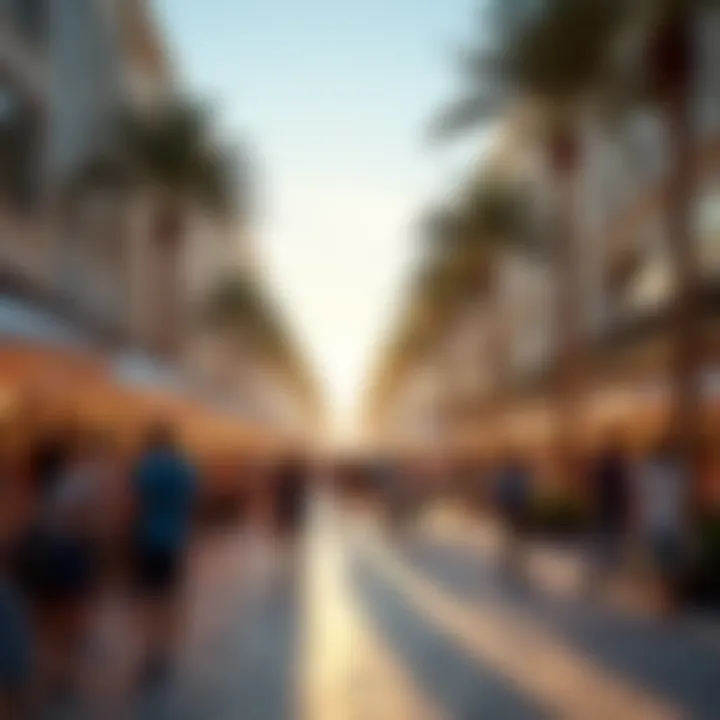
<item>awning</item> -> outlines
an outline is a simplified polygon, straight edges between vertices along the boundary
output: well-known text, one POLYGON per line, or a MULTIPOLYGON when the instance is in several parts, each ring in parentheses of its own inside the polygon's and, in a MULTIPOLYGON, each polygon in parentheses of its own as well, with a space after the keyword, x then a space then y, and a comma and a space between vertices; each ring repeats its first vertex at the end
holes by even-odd
POLYGON ((123 352, 113 358, 110 365, 112 375, 119 384, 130 389, 148 393, 169 396, 189 402, 198 403, 229 418, 242 421, 259 423, 263 418, 250 403, 245 402, 243 398, 234 397, 232 392, 219 392, 204 386, 189 374, 181 371, 169 364, 138 351, 123 352))
POLYGON ((112 373, 120 383, 135 388, 145 390, 178 393, 187 393, 189 389, 187 382, 175 368, 147 355, 137 352, 124 352, 113 358, 111 362, 112 373))
POLYGON ((78 349, 89 348, 91 344, 89 339, 81 330, 70 323, 30 304, 9 296, 0 295, 0 343, 4 338, 19 339, 29 342, 36 342, 54 346, 78 349))

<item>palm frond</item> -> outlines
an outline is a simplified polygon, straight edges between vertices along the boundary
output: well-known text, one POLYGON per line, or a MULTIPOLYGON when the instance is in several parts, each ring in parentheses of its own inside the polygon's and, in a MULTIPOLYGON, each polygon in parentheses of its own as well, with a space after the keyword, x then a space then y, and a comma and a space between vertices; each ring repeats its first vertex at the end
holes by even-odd
POLYGON ((158 186, 169 195, 180 200, 190 198, 218 212, 228 212, 234 205, 237 192, 237 167, 242 160, 220 144, 213 129, 208 109, 200 104, 184 101, 176 101, 160 108, 151 115, 128 114, 122 119, 121 129, 124 151, 134 169, 148 181, 158 186))
POLYGON ((462 71, 468 85, 466 97, 446 110, 433 125, 433 136, 445 139, 463 133, 494 116, 501 115, 512 98, 523 97, 561 106, 571 105, 581 97, 591 95, 604 79, 612 45, 617 35, 625 26, 629 13, 627 0, 492 0, 492 23, 478 47, 461 54, 462 71))
POLYGON ((297 391, 304 401, 314 406, 320 402, 318 387, 305 362, 278 307, 253 278, 243 275, 236 275, 221 280, 207 299, 202 319, 211 329, 236 336, 248 348, 266 363, 280 372, 297 391))
POLYGON ((500 115, 506 106, 507 100, 504 96, 490 95, 484 92, 476 92, 454 103, 444 110, 431 122, 428 133, 430 140, 435 142, 448 140, 484 124, 490 123, 500 115))

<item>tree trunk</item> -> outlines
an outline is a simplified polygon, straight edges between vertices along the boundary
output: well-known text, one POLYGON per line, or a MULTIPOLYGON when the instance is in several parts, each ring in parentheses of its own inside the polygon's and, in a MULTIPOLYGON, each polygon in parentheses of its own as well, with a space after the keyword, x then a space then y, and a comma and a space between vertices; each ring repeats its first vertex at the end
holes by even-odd
POLYGON ((668 146, 671 156, 671 171, 666 200, 667 222, 675 283, 672 310, 673 357, 671 370, 673 394, 670 428, 686 460, 693 479, 697 472, 696 461, 702 415, 702 394, 699 375, 702 360, 701 309, 698 302, 699 292, 698 258, 692 230, 692 217, 695 177, 694 162, 694 137, 692 99, 697 64, 693 28, 693 11, 679 4, 658 27, 650 49, 649 63, 651 79, 667 117, 668 146))
POLYGON ((156 219, 155 238, 157 265, 156 276, 153 280, 157 283, 154 312, 156 323, 156 335, 158 342, 158 348, 163 355, 174 358, 180 350, 185 329, 186 318, 183 300, 184 282, 183 254, 185 230, 185 218, 183 212, 176 206, 171 205, 160 208, 156 219))
POLYGON ((490 328, 490 347, 492 382, 494 387, 490 395, 489 417, 494 416, 505 403, 508 388, 509 342, 508 336, 510 331, 505 314, 506 306, 505 302, 504 287, 502 280, 503 260, 500 256, 494 258, 489 283, 489 300, 491 309, 490 314, 491 319, 490 328))
POLYGON ((576 468, 574 460, 577 454, 579 437, 578 431, 581 426, 584 377, 584 351, 582 339, 582 311, 584 307, 581 268, 581 251, 576 234, 576 217, 575 196, 580 155, 580 142, 574 129, 566 125, 556 129, 550 141, 550 162, 560 193, 559 213, 556 231, 556 280, 557 284, 555 322, 557 356, 555 364, 558 414, 556 427, 558 450, 560 454, 560 483, 570 490, 576 481, 576 468))
POLYGON ((699 292, 699 277, 696 245, 692 230, 692 214, 694 193, 693 134, 690 94, 687 86, 683 89, 678 87, 668 102, 668 131, 669 145, 672 156, 672 167, 667 199, 668 226, 675 279, 675 293, 672 311, 673 343, 672 383, 674 396, 672 410, 671 429, 679 444, 692 472, 701 433, 702 417, 702 393, 700 373, 702 362, 702 336, 701 309, 698 302, 699 292))

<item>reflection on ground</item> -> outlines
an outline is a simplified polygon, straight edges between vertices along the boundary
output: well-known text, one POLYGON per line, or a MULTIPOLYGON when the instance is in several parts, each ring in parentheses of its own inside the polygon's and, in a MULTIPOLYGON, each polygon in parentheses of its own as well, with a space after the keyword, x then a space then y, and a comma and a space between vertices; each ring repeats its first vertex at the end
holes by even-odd
MULTIPOLYGON (((718 624, 711 621, 700 635, 691 617, 672 624, 562 593, 549 593, 532 579, 525 583, 513 582, 499 572, 487 551, 426 528, 390 541, 368 515, 342 514, 327 498, 314 504, 300 551, 295 555, 266 536, 240 531, 207 536, 195 546, 186 612, 186 631, 175 676, 151 693, 135 693, 116 662, 105 692, 102 717, 281 720, 295 717, 313 720, 396 720, 571 717, 576 718, 714 718, 720 703, 718 624)), ((132 655, 132 635, 119 598, 109 603, 102 623, 105 643, 125 642, 128 657, 132 655)), ((88 703, 85 717, 96 717, 88 703)), ((52 717, 74 717, 58 710, 52 717)))

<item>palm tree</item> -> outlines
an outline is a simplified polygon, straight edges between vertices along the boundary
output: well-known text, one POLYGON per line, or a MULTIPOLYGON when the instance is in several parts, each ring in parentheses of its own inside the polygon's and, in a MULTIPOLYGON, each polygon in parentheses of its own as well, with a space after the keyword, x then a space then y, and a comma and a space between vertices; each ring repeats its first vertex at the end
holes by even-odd
MULTIPOLYGON (((412 369, 429 358, 436 364, 439 358, 438 349, 442 347, 449 324, 463 306, 482 295, 489 304, 497 301, 498 295, 494 281, 504 254, 529 248, 525 219, 527 206, 520 188, 505 181, 488 176, 474 182, 453 205, 433 210, 422 222, 423 259, 413 279, 409 298, 372 389, 371 405, 376 405, 390 392, 390 388, 412 369)), ((495 329, 493 364, 499 377, 505 360, 504 345, 499 336, 501 328, 499 322, 495 329)), ((435 367, 442 381, 450 381, 445 367, 435 367)))
MULTIPOLYGON (((503 323, 503 298, 498 283, 505 258, 511 254, 525 254, 537 250, 528 231, 528 200, 519 184, 496 176, 488 170, 483 176, 476 178, 461 194, 452 209, 432 213, 426 225, 426 249, 432 261, 418 280, 426 289, 420 293, 426 302, 436 309, 443 327, 457 314, 457 310, 471 302, 482 298, 485 305, 490 307, 493 321, 487 329, 490 335, 491 362, 494 372, 496 393, 500 391, 507 362, 507 329, 503 323)), ((452 382, 453 368, 438 368, 442 381, 452 382)), ((435 331, 437 345, 440 333, 435 331)))
POLYGON ((498 285, 505 260, 511 255, 535 256, 540 257, 543 249, 538 245, 530 231, 529 216, 529 199, 521 185, 505 180, 499 180, 488 174, 471 185, 463 199, 463 210, 465 229, 460 241, 468 247, 468 252, 483 259, 480 289, 490 307, 493 319, 491 348, 493 353, 492 363, 498 391, 502 383, 504 370, 507 366, 508 331, 503 322, 503 301, 501 289, 498 285))
POLYGON ((126 114, 118 118, 111 145, 102 152, 89 158, 70 178, 61 198, 61 209, 67 221, 71 221, 84 200, 99 192, 108 192, 121 202, 129 194, 138 194, 148 201, 150 212, 150 242, 143 252, 143 262, 152 264, 153 299, 148 310, 155 314, 154 320, 156 349, 173 355, 177 350, 188 314, 183 302, 183 258, 189 217, 194 209, 201 208, 224 220, 233 215, 248 213, 248 189, 239 158, 230 149, 221 147, 213 133, 209 115, 201 106, 184 100, 177 100, 146 114, 126 114))
MULTIPOLYGON (((698 372, 702 356, 700 320, 698 260, 690 224, 695 185, 694 162, 695 145, 693 115, 694 82, 698 71, 697 44, 693 36, 700 11, 719 8, 718 0, 609 0, 546 0, 534 3, 537 13, 531 13, 523 3, 503 3, 504 30, 500 31, 500 51, 494 48, 471 59, 474 94, 445 119, 444 128, 453 131, 463 129, 498 107, 497 89, 503 90, 505 97, 514 91, 534 101, 540 100, 543 113, 551 109, 551 121, 544 126, 552 130, 545 145, 551 150, 551 166, 570 180, 578 161, 578 143, 572 132, 578 116, 576 110, 588 107, 594 115, 609 96, 613 110, 622 113, 638 105, 652 104, 660 110, 666 126, 672 166, 665 196, 668 229, 675 276, 672 328, 674 353, 672 372, 674 395, 672 425, 692 466, 701 432, 701 393, 698 372), (614 40, 627 29, 630 43, 640 54, 625 56, 622 67, 613 67, 614 40)), ((569 288, 576 273, 570 272, 569 243, 562 243, 565 269, 561 307, 575 308, 569 288)), ((564 213, 566 228, 572 227, 567 206, 564 213)))
MULTIPOLYGON (((692 212, 695 187, 695 145, 693 111, 694 82, 699 68, 693 29, 699 10, 720 5, 716 0, 661 0, 648 8, 644 19, 649 40, 646 45, 645 66, 650 84, 650 100, 660 107, 665 118, 671 159, 671 169, 666 195, 667 222, 675 277, 673 312, 673 339, 674 359, 672 371, 674 394, 672 425, 692 469, 701 433, 702 413, 702 400, 698 374, 702 361, 702 354, 699 297, 700 274, 692 227, 692 212)), ((646 100, 648 96, 644 95, 639 99, 646 100)))
POLYGON ((220 280, 207 298, 202 320, 206 327, 224 336, 232 345, 236 362, 243 355, 250 358, 252 362, 271 366, 287 379, 309 411, 316 414, 320 409, 317 388, 278 310, 256 280, 242 274, 228 277, 220 280))
MULTIPOLYGON (((429 251, 412 279, 409 295, 398 322, 395 327, 368 389, 367 418, 369 424, 373 424, 384 413, 394 397, 403 378, 407 376, 428 357, 432 348, 437 345, 444 326, 458 298, 457 287, 443 267, 441 256, 429 251)), ((428 226, 440 220, 440 215, 436 214, 427 222, 428 226)))
POLYGON ((585 122, 602 98, 612 66, 615 43, 625 25, 627 10, 624 0, 519 0, 515 2, 497 0, 492 6, 491 43, 466 55, 465 64, 469 82, 468 95, 442 116, 435 130, 437 136, 444 138, 464 132, 509 110, 518 111, 530 120, 530 130, 544 152, 546 164, 559 190, 561 201, 552 250, 557 277, 556 326, 559 334, 557 367, 561 404, 562 436, 569 441, 575 424, 575 411, 581 377, 581 353, 582 295, 579 249, 576 235, 574 193, 582 156, 581 133, 585 122))
POLYGON ((182 300, 183 252, 188 220, 193 207, 200 206, 221 216, 232 212, 236 199, 234 195, 238 188, 235 159, 228 150, 220 148, 213 134, 208 114, 202 107, 188 102, 178 101, 162 107, 148 116, 129 115, 122 120, 120 134, 124 160, 136 182, 152 194, 153 215, 151 232, 153 248, 158 264, 158 285, 157 302, 164 306, 159 323, 165 332, 161 342, 162 349, 171 353, 177 350, 186 315, 182 300))
POLYGON ((220 280, 210 292, 205 304, 200 320, 201 325, 208 330, 224 338, 232 348, 234 355, 248 351, 258 351, 260 347, 265 348, 267 338, 272 332, 264 303, 261 298, 256 284, 244 275, 237 275, 220 280))

